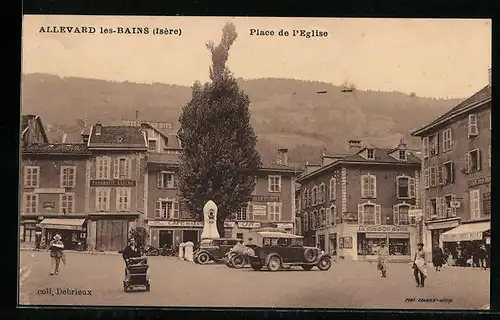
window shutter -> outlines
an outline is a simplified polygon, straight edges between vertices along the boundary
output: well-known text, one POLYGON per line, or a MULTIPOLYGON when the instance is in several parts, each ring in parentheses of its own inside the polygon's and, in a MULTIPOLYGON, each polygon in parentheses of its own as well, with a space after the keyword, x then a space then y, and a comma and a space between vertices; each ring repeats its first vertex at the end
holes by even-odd
POLYGON ((117 211, 122 209, 123 208, 119 205, 122 203, 123 189, 121 188, 116 188, 115 191, 116 209, 117 211))
POLYGON ((436 198, 436 213, 438 217, 442 217, 442 210, 443 208, 441 206, 441 202, 440 198, 436 198))
POLYGON ((370 183, 371 183, 370 188, 371 197, 374 198, 378 197, 377 196, 377 189, 376 176, 371 176, 370 183))
POLYGON ((430 200, 427 200, 426 202, 425 209, 425 213, 427 218, 431 218, 429 217, 433 214, 431 208, 432 210, 432 205, 430 200))
POLYGON ((482 166, 481 167, 482 162, 481 155, 481 150, 477 150, 477 171, 480 171, 482 166))
POLYGON ((429 140, 426 136, 422 141, 423 145, 423 153, 424 157, 428 157, 429 155, 429 140))
POLYGON ((131 158, 127 158, 125 164, 126 177, 129 179, 132 179, 132 160, 131 158))
POLYGON ((157 173, 157 188, 161 189, 163 185, 163 175, 161 171, 157 173))
POLYGON ((325 218, 326 222, 326 226, 332 225, 331 224, 331 208, 326 208, 326 216, 325 218))
POLYGON ((119 168, 119 158, 114 158, 113 161, 114 161, 113 176, 114 179, 119 179, 119 173, 120 175, 119 168))
POLYGON ((109 157, 105 157, 104 160, 105 165, 105 169, 106 179, 110 179, 111 175, 111 158, 109 157))
POLYGON ((437 179, 438 185, 443 185, 444 183, 444 179, 443 172, 444 166, 438 166, 436 167, 437 175, 437 179))
POLYGON ((362 176, 361 179, 361 196, 362 198, 366 198, 366 190, 368 187, 368 177, 366 176, 362 176))
POLYGON ((364 206, 362 204, 358 204, 358 223, 359 225, 363 225, 364 223, 364 206))
POLYGON ((430 184, 430 176, 429 169, 424 169, 424 186, 425 188, 429 188, 430 184))
POLYGON ((155 218, 161 218, 161 208, 162 202, 160 201, 156 201, 155 208, 155 218))
POLYGON ((179 202, 175 201, 174 203, 173 201, 173 208, 174 214, 174 218, 177 219, 179 218, 179 202))
MULTIPOLYGON (((412 218, 409 218, 411 226, 412 225, 416 225, 416 219, 415 217, 411 217, 412 218)), ((412 210, 418 209, 417 208, 417 206, 415 205, 410 205, 409 209, 412 210)))
POLYGON ((172 175, 173 183, 173 187, 176 188, 178 187, 178 175, 177 173, 173 173, 172 175))
POLYGON ((470 154, 468 153, 466 153, 464 159, 464 169, 466 173, 469 173, 470 169, 470 154))
POLYGON ((395 225, 399 225, 399 207, 397 205, 393 205, 393 224, 395 225))
POLYGON ((400 197, 399 193, 400 179, 401 178, 396 178, 396 195, 398 199, 400 197))
POLYGON ((377 225, 381 225, 381 205, 375 205, 375 224, 377 225))
POLYGON ((416 185, 415 178, 410 178, 409 181, 409 197, 413 199, 414 198, 416 198, 416 185))
POLYGON ((306 212, 304 212, 304 230, 306 233, 309 229, 309 214, 306 212))
POLYGON ((442 202, 441 203, 442 217, 446 217, 447 215, 447 207, 446 202, 444 197, 442 197, 438 199, 442 202))
POLYGON ((439 148, 440 150, 439 145, 440 147, 439 143, 440 135, 438 134, 436 134, 434 140, 433 139, 434 145, 435 155, 439 154, 439 148))
POLYGON ((65 171, 68 169, 62 168, 60 170, 60 188, 64 188, 66 187, 66 183, 67 179, 65 179, 65 174, 68 174, 65 171))
POLYGON ((278 204, 279 217, 279 221, 283 220, 282 219, 282 204, 280 201, 278 204))

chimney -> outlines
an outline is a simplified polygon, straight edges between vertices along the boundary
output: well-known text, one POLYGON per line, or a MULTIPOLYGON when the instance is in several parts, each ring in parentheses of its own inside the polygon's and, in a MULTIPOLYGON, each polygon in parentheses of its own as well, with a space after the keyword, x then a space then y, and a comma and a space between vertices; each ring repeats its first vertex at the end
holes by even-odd
POLYGON ((404 138, 402 138, 401 137, 400 142, 398 146, 398 148, 404 150, 404 149, 408 149, 407 144, 404 138))
POLYGON ((278 149, 277 162, 280 165, 288 165, 288 149, 282 148, 284 149, 278 149))
POLYGON ((360 151, 361 149, 361 140, 350 140, 348 141, 349 149, 349 154, 354 154, 360 151))
POLYGON ((138 122, 139 118, 139 112, 140 111, 136 110, 136 119, 138 122))
POLYGON ((489 83, 488 84, 490 88, 491 86, 491 68, 489 68, 488 71, 489 79, 489 83))
POLYGON ((99 123, 97 123, 94 127, 93 131, 96 136, 100 136, 102 131, 102 125, 99 123))
POLYGON ((62 139, 62 143, 65 143, 67 138, 67 134, 65 133, 63 133, 62 139))

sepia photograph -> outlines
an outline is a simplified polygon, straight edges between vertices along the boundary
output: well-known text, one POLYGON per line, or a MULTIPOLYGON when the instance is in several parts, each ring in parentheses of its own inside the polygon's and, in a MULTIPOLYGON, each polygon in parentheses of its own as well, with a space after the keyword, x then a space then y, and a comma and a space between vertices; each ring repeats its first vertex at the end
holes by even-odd
POLYGON ((76 306, 325 309, 490 310, 491 190, 491 80, 492 22, 488 19, 294 18, 258 17, 23 15, 22 32, 21 114, 20 119, 18 305, 22 307, 76 306))

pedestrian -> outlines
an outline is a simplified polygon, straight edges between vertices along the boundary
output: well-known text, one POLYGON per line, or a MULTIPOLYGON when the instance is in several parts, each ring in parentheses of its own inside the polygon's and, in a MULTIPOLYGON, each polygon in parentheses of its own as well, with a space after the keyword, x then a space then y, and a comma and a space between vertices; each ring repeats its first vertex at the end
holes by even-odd
POLYGON ((63 242, 61 240, 61 236, 58 234, 56 234, 49 244, 49 248, 51 260, 51 267, 52 271, 51 271, 50 275, 57 275, 59 271, 60 262, 62 259, 64 264, 65 262, 65 257, 63 252, 64 246, 63 242))
MULTIPOLYGON (((142 255, 140 248, 136 245, 136 241, 133 237, 129 239, 129 243, 127 247, 123 250, 122 255, 123 258, 126 264, 128 263, 128 259, 130 258, 141 257, 142 255)), ((125 268, 125 276, 129 275, 128 274, 127 268, 125 268)))
POLYGON ((479 267, 482 269, 486 270, 486 258, 487 254, 486 249, 484 244, 482 244, 479 248, 477 255, 477 256, 479 260, 479 267))
POLYGON ((383 240, 380 244, 380 247, 378 251, 378 259, 377 266, 378 270, 380 270, 382 274, 382 278, 387 276, 387 270, 389 259, 389 251, 388 247, 385 246, 385 242, 383 240))
POLYGON ((432 254, 432 258, 433 264, 436 270, 436 271, 440 271, 441 268, 445 259, 444 256, 443 250, 440 248, 438 244, 437 243, 435 247, 433 250, 432 254))
POLYGON ((413 271, 415 279, 417 283, 417 287, 424 287, 425 280, 427 276, 427 272, 426 268, 427 262, 426 263, 425 253, 423 249, 423 243, 418 243, 417 246, 417 251, 415 255, 413 266, 413 271))

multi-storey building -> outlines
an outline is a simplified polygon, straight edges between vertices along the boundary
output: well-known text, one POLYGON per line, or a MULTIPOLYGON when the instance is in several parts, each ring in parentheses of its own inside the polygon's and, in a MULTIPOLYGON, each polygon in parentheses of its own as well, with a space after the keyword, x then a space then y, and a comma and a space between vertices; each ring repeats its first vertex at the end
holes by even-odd
POLYGON ((88 138, 86 137, 88 149, 92 152, 92 158, 88 160, 86 169, 89 191, 85 200, 91 221, 88 225, 88 242, 99 250, 120 250, 126 246, 129 230, 135 226, 141 225, 144 220, 144 185, 146 173, 146 164, 145 160, 147 149, 147 139, 140 127, 130 126, 104 126, 99 123, 91 127, 88 138))
POLYGON ((491 132, 492 128, 491 117, 491 87, 488 85, 440 117, 414 132, 413 135, 422 138, 422 151, 423 155, 422 166, 423 209, 426 226, 425 239, 426 250, 430 252, 433 246, 440 245, 455 255, 456 242, 462 241, 473 247, 483 243, 489 245, 489 236, 491 212, 491 132))
POLYGON ((418 185, 420 166, 420 160, 409 150, 403 141, 395 149, 386 149, 374 147, 361 147, 361 141, 352 139, 349 143, 350 154, 323 155, 323 165, 311 172, 306 172, 297 179, 301 186, 303 233, 307 244, 316 245, 333 254, 356 260, 369 260, 376 259, 375 254, 381 241, 388 243, 390 252, 394 259, 409 260, 415 251, 417 238, 416 220, 408 213, 419 203, 418 185))
POLYGON ((21 183, 22 188, 21 195, 22 202, 21 209, 21 240, 27 243, 35 243, 35 232, 41 231, 42 240, 50 241, 55 233, 60 233, 66 248, 72 248, 80 241, 84 246, 86 241, 87 213, 85 200, 88 196, 86 167, 91 155, 85 144, 51 144, 45 143, 26 145, 22 148, 22 157, 21 170, 22 174, 21 183))

